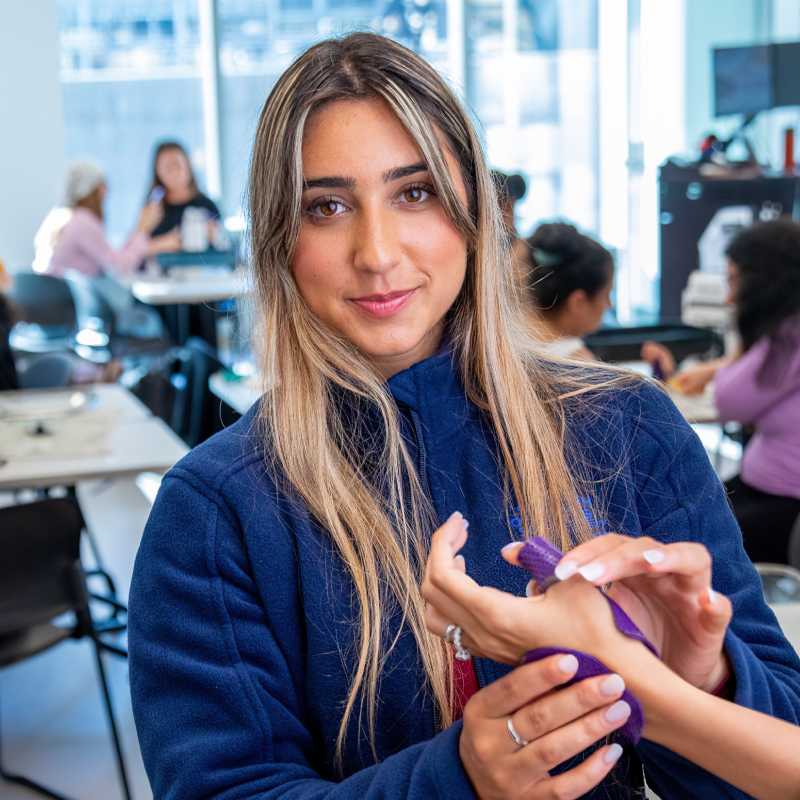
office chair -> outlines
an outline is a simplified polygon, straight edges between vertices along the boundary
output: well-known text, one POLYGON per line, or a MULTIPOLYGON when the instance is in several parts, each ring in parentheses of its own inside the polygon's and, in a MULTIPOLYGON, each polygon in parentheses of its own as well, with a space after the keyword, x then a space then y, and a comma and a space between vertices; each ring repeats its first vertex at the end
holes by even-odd
POLYGON ((72 346, 77 329, 75 305, 68 286, 62 279, 51 276, 31 272, 15 274, 13 286, 8 295, 13 306, 22 318, 11 330, 9 340, 11 348, 18 351, 40 353, 68 350, 72 346))
MULTIPOLYGON (((47 650, 68 639, 89 638, 92 642, 109 724, 115 749, 120 780, 126 800, 130 800, 130 792, 101 655, 103 650, 126 656, 124 649, 101 642, 99 629, 90 612, 90 600, 95 599, 108 603, 115 613, 124 608, 121 604, 90 594, 79 556, 79 543, 84 521, 78 505, 71 498, 59 498, 0 508, 0 668, 21 662, 47 650), (72 621, 65 625, 53 625, 53 619, 72 611, 72 621)), ((0 776, 6 780, 26 787, 55 800, 67 800, 63 796, 31 779, 8 772, 3 765, 0 750, 0 776)), ((110 624, 102 630, 116 633, 124 629, 125 624, 110 624)))
POLYGON ((71 271, 63 275, 73 299, 76 311, 79 331, 76 335, 77 345, 75 349, 80 356, 96 362, 108 361, 111 357, 119 358, 150 353, 164 352, 169 346, 164 339, 164 331, 161 317, 153 309, 143 306, 133 306, 115 309, 104 295, 97 281, 81 273, 71 271))

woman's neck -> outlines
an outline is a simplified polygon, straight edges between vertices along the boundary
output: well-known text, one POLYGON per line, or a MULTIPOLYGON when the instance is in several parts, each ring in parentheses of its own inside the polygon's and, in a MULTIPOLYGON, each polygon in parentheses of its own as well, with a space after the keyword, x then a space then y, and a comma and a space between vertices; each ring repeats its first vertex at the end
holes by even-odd
POLYGON ((569 323, 568 320, 563 319, 562 315, 554 314, 542 314, 537 317, 537 326, 540 332, 542 338, 548 341, 552 341, 568 337, 580 336, 569 323))
POLYGON ((176 191, 172 190, 165 190, 165 202, 171 205, 179 205, 190 202, 196 195, 189 186, 176 191))

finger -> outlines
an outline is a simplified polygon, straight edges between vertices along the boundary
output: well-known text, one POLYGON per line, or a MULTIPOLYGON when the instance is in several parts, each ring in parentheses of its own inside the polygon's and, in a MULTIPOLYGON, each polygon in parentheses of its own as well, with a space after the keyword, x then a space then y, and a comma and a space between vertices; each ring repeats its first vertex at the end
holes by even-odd
POLYGON ((623 699, 596 710, 557 729, 522 748, 518 760, 526 763, 528 769, 537 772, 553 769, 560 764, 577 755, 625 724, 631 712, 630 706, 623 699))
POLYGON ((704 630, 713 635, 722 635, 727 628, 732 617, 732 604, 728 598, 709 587, 698 593, 697 597, 700 610, 699 620, 704 630))
MULTIPOLYGON (((511 715, 513 727, 522 739, 532 742, 600 708, 608 706, 619 700, 625 688, 624 680, 617 674, 607 674, 578 682, 567 688, 527 704, 511 715)), ((631 709, 625 704, 624 708, 619 706, 618 711, 626 709, 626 718, 631 709)), ((613 714, 608 723, 617 721, 613 714)))
POLYGON ((494 719, 507 718, 521 707, 570 680, 577 673, 578 662, 574 655, 557 654, 536 662, 520 666, 498 680, 493 682, 473 696, 465 711, 465 717, 468 713, 483 718, 494 719))
POLYGON ((647 537, 632 539, 621 537, 622 541, 616 546, 609 549, 587 562, 582 563, 577 570, 584 578, 596 586, 640 575, 656 576, 665 574, 680 575, 685 579, 686 588, 696 587, 696 591, 710 584, 711 576, 711 558, 704 545, 688 542, 682 542, 666 545, 647 537))
POLYGON ((566 580, 577 572, 581 566, 587 564, 608 552, 633 539, 612 532, 595 537, 590 541, 582 544, 570 551, 558 564, 555 571, 556 576, 561 580, 566 580))
POLYGON ((549 793, 548 797, 571 800, 581 797, 603 781, 622 755, 623 749, 617 742, 600 748, 578 766, 552 778, 546 784, 546 788, 549 793))

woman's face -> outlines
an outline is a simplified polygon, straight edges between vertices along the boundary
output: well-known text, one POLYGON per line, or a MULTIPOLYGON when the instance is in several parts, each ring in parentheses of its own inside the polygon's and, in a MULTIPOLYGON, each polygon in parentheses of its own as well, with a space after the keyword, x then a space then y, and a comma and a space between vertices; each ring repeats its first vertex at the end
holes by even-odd
POLYGON ((727 265, 727 275, 728 289, 725 301, 726 305, 731 306, 735 306, 737 302, 737 298, 739 289, 739 279, 740 275, 738 266, 728 258, 727 265))
POLYGON ((587 299, 586 312, 586 327, 585 334, 596 332, 600 328, 603 315, 605 311, 611 309, 612 305, 610 296, 613 289, 613 276, 612 279, 592 297, 587 299))
MULTIPOLYGON (((317 112, 306 125, 302 148, 304 190, 299 238, 290 267, 302 298, 315 316, 361 349, 385 379, 434 353, 442 337, 443 318, 461 290, 466 270, 467 250, 465 241, 449 221, 436 194, 420 150, 393 113, 380 100, 336 101, 317 112)), ((445 146, 444 151, 452 179, 465 205, 466 194, 457 163, 445 146)))
POLYGON ((191 182, 191 169, 187 158, 181 151, 173 148, 163 151, 158 157, 156 164, 156 175, 167 191, 176 192, 185 191, 191 182))

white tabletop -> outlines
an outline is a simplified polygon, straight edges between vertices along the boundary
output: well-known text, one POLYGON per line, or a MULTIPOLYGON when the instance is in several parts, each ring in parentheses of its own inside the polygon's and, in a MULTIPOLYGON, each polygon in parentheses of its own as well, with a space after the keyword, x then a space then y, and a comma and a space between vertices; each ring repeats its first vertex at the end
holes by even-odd
POLYGON ((209 377, 209 390, 243 416, 258 399, 261 393, 254 376, 244 377, 231 381, 226 379, 221 372, 216 372, 209 377))
POLYGON ((159 305, 185 303, 203 303, 235 298, 250 291, 247 274, 244 270, 232 272, 223 268, 204 268, 182 267, 173 269, 168 276, 138 275, 119 276, 118 281, 130 291, 140 301, 149 305, 159 305))
MULTIPOLYGON (((127 477, 136 475, 142 471, 165 472, 189 452, 189 448, 163 421, 149 414, 148 410, 129 392, 122 387, 114 385, 94 385, 80 389, 97 393, 100 408, 119 411, 119 420, 112 428, 109 436, 110 452, 94 456, 27 459, 10 458, 0 466, 0 491, 60 485, 73 485, 82 480, 127 477)), ((27 391, 16 395, 28 395, 27 391)))

